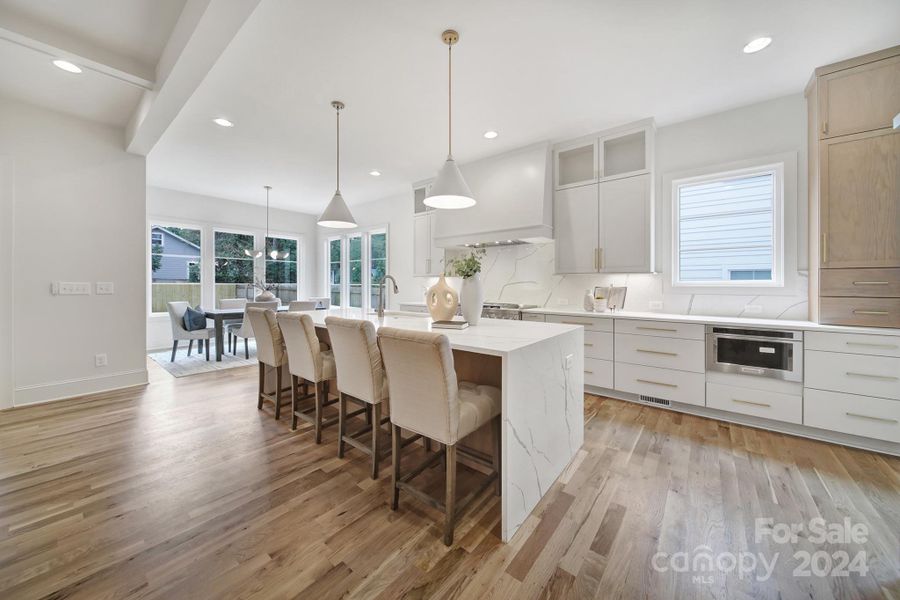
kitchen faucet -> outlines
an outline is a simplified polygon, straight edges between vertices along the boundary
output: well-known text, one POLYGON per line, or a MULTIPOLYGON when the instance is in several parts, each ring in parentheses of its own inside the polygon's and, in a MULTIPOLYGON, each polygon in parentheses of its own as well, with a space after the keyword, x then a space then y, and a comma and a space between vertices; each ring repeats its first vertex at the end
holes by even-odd
POLYGON ((380 319, 384 317, 385 298, 386 293, 385 290, 385 283, 389 278, 393 284, 393 293, 395 294, 399 293, 399 289, 396 280, 393 276, 388 274, 384 276, 379 285, 379 302, 377 311, 377 315, 380 319))

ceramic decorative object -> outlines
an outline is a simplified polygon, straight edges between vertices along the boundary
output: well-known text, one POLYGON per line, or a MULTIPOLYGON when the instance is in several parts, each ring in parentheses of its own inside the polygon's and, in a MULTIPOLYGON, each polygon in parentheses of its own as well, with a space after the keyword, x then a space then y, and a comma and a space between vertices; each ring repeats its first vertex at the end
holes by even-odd
POLYGON ((585 292, 583 300, 583 307, 585 311, 594 311, 594 300, 592 292, 589 288, 585 292))
POLYGON ((477 325, 480 320, 484 303, 484 290, 480 274, 476 273, 475 275, 463 279, 461 292, 462 312, 464 318, 471 325, 477 325))
POLYGON ((276 300, 276 296, 270 291, 266 290, 256 296, 254 300, 256 302, 268 302, 276 300))
POLYGON ((452 320, 456 313, 459 306, 459 297, 456 291, 447 282, 442 273, 437 283, 428 289, 426 293, 426 304, 432 319, 436 321, 443 320, 452 320))

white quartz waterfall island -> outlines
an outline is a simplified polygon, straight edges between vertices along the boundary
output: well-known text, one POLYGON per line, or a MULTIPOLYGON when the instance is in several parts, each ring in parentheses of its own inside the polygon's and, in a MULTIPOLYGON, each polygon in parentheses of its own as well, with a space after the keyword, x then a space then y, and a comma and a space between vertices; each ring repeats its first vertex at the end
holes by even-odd
MULTIPOLYGON (((453 351, 459 378, 499 386, 502 391, 502 539, 508 542, 582 446, 584 437, 584 417, 583 406, 584 334, 581 326, 504 320, 482 319, 478 325, 462 330, 438 330, 448 336, 453 351)), ((309 312, 323 336, 325 318, 330 315, 371 320, 375 325, 420 330, 431 330, 430 319, 425 315, 389 313, 382 319, 350 308, 309 312)))

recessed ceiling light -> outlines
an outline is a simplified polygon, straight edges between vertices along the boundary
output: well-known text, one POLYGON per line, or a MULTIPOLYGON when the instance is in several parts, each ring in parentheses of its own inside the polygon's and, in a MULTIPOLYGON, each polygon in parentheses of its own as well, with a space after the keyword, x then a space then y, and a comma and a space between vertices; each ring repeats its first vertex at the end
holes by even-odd
POLYGON ((72 73, 82 73, 82 69, 78 66, 71 62, 64 60, 58 59, 51 61, 53 65, 65 71, 72 73))
POLYGON ((762 50, 769 46, 772 42, 772 38, 768 37, 760 37, 751 41, 744 46, 743 52, 749 54, 757 52, 762 50))
POLYGON ((489 130, 489 131, 484 132, 483 137, 487 139, 493 139, 497 138, 499 134, 497 131, 489 130))
POLYGON ((216 124, 222 127, 233 127, 234 123, 227 119, 223 118, 216 118, 212 120, 216 124))
POLYGON ((381 172, 377 170, 373 170, 369 172, 369 176, 370 175, 374 177, 378 177, 381 176, 381 172))

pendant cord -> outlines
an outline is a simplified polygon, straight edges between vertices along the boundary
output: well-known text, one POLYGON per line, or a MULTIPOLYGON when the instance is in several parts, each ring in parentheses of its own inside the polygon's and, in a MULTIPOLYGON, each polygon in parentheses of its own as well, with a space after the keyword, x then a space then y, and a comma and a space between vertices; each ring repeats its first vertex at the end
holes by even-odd
POLYGON ((448 158, 452 158, 452 45, 448 45, 448 158))
POLYGON ((339 191, 340 171, 340 109, 336 109, 336 179, 336 190, 339 191))

